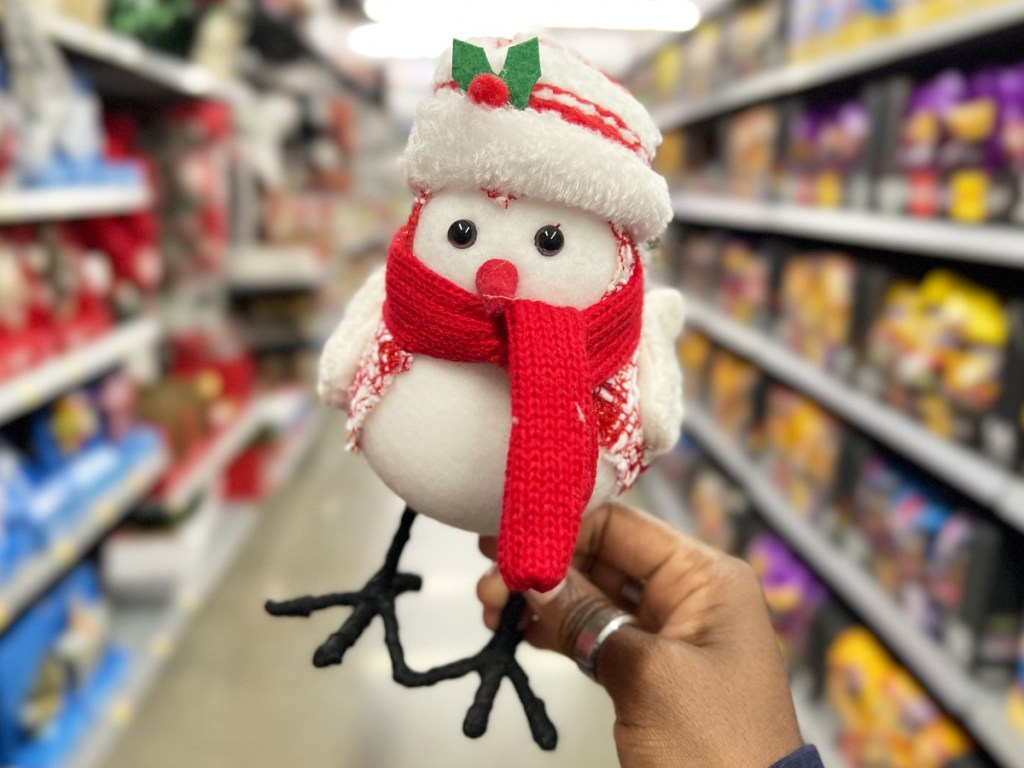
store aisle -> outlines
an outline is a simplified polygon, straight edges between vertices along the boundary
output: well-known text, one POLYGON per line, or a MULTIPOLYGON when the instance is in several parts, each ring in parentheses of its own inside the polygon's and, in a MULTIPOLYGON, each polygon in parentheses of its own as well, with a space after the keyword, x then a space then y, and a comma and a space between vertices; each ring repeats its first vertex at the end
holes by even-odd
MULTIPOLYGON (((393 768, 500 764, 504 766, 617 766, 611 731, 613 712, 604 694, 563 658, 524 647, 519 655, 560 731, 560 745, 554 753, 543 753, 532 743, 520 705, 507 681, 499 692, 488 733, 476 742, 463 737, 460 724, 477 685, 477 676, 427 689, 405 690, 393 684, 379 620, 373 624, 339 669, 315 670, 309 661, 316 646, 345 619, 347 608, 323 613, 308 619, 271 619, 261 609, 264 599, 357 588, 380 564, 401 510, 401 502, 384 488, 361 460, 342 451, 343 429, 332 414, 304 466, 283 491, 265 507, 254 537, 196 620, 107 763, 110 768, 215 768, 281 766, 365 768, 393 768)), ((401 598, 398 611, 410 665, 421 668, 470 654, 486 642, 488 634, 480 621, 474 583, 488 563, 477 551, 475 537, 420 518, 402 562, 404 569, 424 575, 424 591, 401 598)))

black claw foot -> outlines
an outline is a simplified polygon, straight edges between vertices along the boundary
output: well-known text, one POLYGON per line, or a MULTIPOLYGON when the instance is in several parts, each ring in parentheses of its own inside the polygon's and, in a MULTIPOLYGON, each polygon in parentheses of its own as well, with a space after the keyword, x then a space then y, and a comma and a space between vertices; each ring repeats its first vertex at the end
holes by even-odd
POLYGON ((458 678, 474 671, 480 675, 480 684, 463 723, 464 734, 477 739, 485 733, 493 703, 502 679, 506 676, 512 683, 522 704, 534 740, 543 750, 553 750, 557 744, 557 731, 547 714, 544 703, 531 689, 527 675, 515 657, 516 648, 523 638, 517 627, 524 605, 522 594, 514 593, 504 608, 499 628, 484 648, 474 656, 435 668, 426 672, 416 672, 406 667, 402 659, 393 657, 396 681, 408 687, 432 685, 440 681, 458 678))
POLYGON ((330 635, 314 652, 313 665, 319 668, 340 664, 347 650, 354 645, 375 616, 381 616, 387 626, 394 618, 396 597, 404 592, 418 591, 423 583, 419 576, 403 573, 389 573, 384 567, 361 590, 317 596, 308 596, 285 601, 266 601, 265 608, 272 616, 294 616, 307 617, 316 611, 335 606, 350 606, 354 609, 338 631, 330 635))
POLYGON ((395 608, 396 597, 404 592, 420 590, 422 581, 418 576, 397 571, 398 560, 408 540, 416 512, 407 508, 390 547, 384 565, 360 591, 308 596, 285 601, 267 601, 264 608, 273 616, 308 616, 314 612, 334 606, 349 606, 354 609, 339 630, 328 637, 316 650, 313 661, 316 668, 340 664, 347 650, 355 644, 375 616, 381 616, 395 681, 407 687, 420 687, 462 677, 472 672, 480 674, 480 684, 463 723, 463 732, 473 739, 485 734, 496 694, 503 678, 507 677, 512 683, 523 706, 534 741, 544 750, 553 750, 557 742, 557 731, 548 716, 543 701, 533 693, 526 674, 515 658, 516 649, 523 638, 517 627, 524 605, 523 595, 514 592, 504 610, 499 628, 485 647, 476 655, 423 672, 412 671, 405 663, 395 608))
POLYGON ((398 560, 408 541, 417 512, 406 508, 382 567, 361 590, 317 596, 307 596, 285 601, 266 601, 265 608, 272 616, 296 616, 307 617, 312 613, 332 606, 350 606, 355 608, 338 631, 329 636, 314 652, 313 665, 320 668, 341 663, 345 654, 355 643, 375 616, 381 616, 388 634, 394 633, 395 637, 388 640, 389 650, 397 641, 397 620, 395 614, 395 602, 398 595, 408 591, 418 591, 423 583, 419 576, 397 572, 398 560))

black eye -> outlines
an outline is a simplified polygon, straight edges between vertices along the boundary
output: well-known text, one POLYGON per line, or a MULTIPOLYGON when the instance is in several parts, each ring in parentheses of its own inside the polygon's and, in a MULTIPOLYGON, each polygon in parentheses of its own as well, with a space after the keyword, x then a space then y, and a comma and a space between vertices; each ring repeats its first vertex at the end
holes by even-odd
POLYGON ((451 224, 448 231, 448 241, 455 247, 461 249, 469 248, 475 243, 477 236, 476 226, 472 221, 461 219, 451 224))
POLYGON ((535 235, 535 246, 540 253, 545 256, 553 256, 557 254, 562 250, 565 240, 564 235, 558 227, 553 225, 547 225, 538 230, 535 235))

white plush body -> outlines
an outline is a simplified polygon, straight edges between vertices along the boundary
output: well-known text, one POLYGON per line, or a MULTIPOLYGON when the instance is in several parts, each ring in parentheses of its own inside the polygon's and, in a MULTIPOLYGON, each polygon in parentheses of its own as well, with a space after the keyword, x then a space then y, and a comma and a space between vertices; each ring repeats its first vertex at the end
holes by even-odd
MULTIPOLYGON (((361 425, 359 447, 380 478, 418 512, 450 525, 483 534, 496 534, 500 517, 511 415, 508 375, 492 364, 462 364, 415 355, 408 371, 398 374, 361 425)), ((516 296, 584 309, 600 300, 611 287, 627 277, 631 265, 623 260, 621 244, 608 223, 582 210, 537 201, 493 199, 480 190, 438 193, 423 206, 414 241, 414 253, 425 265, 465 289, 476 293, 476 269, 489 259, 503 259, 515 265, 519 278, 516 296), (541 256, 534 245, 534 233, 544 225, 558 225, 565 237, 565 247, 555 256, 541 256), (450 223, 462 219, 474 221, 478 234, 472 247, 458 250, 446 237, 450 223)), ((637 388, 646 461, 675 444, 682 416, 681 379, 673 343, 682 326, 682 300, 677 292, 663 289, 646 294, 638 361, 637 388)), ((353 300, 344 319, 327 344, 321 363, 319 389, 324 401, 337 407, 347 407, 352 380, 380 325, 384 287, 383 270, 371 277, 353 300)), ((602 451, 590 508, 621 491, 617 470, 609 456, 602 451)))
MULTIPOLYGON (((419 512, 452 526, 482 534, 497 534, 502 502, 507 448, 511 425, 511 409, 508 377, 499 367, 489 364, 461 364, 418 356, 409 371, 398 376, 387 395, 369 415, 364 425, 360 449, 375 471, 393 491, 419 512)), ((615 494, 617 473, 609 460, 599 458, 598 476, 591 504, 598 504, 615 494)))

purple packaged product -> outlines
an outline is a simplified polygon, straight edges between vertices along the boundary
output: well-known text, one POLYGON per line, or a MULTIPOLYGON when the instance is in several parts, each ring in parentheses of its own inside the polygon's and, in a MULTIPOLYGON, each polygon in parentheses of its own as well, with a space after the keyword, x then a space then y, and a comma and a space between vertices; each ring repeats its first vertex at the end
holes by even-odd
POLYGON ((759 577, 775 630, 782 640, 787 658, 791 661, 800 661, 805 657, 810 625, 816 611, 827 599, 827 591, 802 561, 798 559, 781 539, 771 534, 761 534, 752 539, 746 549, 746 557, 759 577))
POLYGON ((1009 218, 1016 222, 1024 222, 1024 63, 1004 68, 999 73, 1000 108, 999 125, 999 142, 1003 162, 1002 177, 1008 180, 1011 191, 1011 197, 1009 218))
POLYGON ((812 205, 815 199, 814 188, 814 175, 816 142, 821 123, 821 116, 817 111, 807 106, 802 106, 795 109, 789 122, 785 160, 785 169, 781 179, 781 197, 785 201, 801 205, 812 205))
POLYGON ((843 103, 828 110, 818 133, 816 143, 816 205, 823 207, 834 207, 841 206, 864 207, 868 199, 865 159, 870 127, 870 116, 866 105, 858 98, 843 103))
POLYGON ((1009 212, 1011 186, 1002 174, 1003 162, 999 130, 1000 114, 1006 99, 1003 91, 1007 86, 1012 92, 1013 82, 1005 82, 998 69, 982 69, 971 76, 959 100, 944 115, 945 138, 939 153, 939 167, 942 174, 946 215, 954 220, 972 223, 1004 219, 1009 212))
POLYGON ((880 207, 889 212, 904 213, 921 218, 933 218, 939 215, 943 207, 941 179, 939 169, 939 152, 944 136, 944 117, 962 98, 966 90, 966 79, 959 71, 948 70, 913 89, 907 98, 898 130, 898 139, 892 151, 892 158, 879 191, 880 207))

